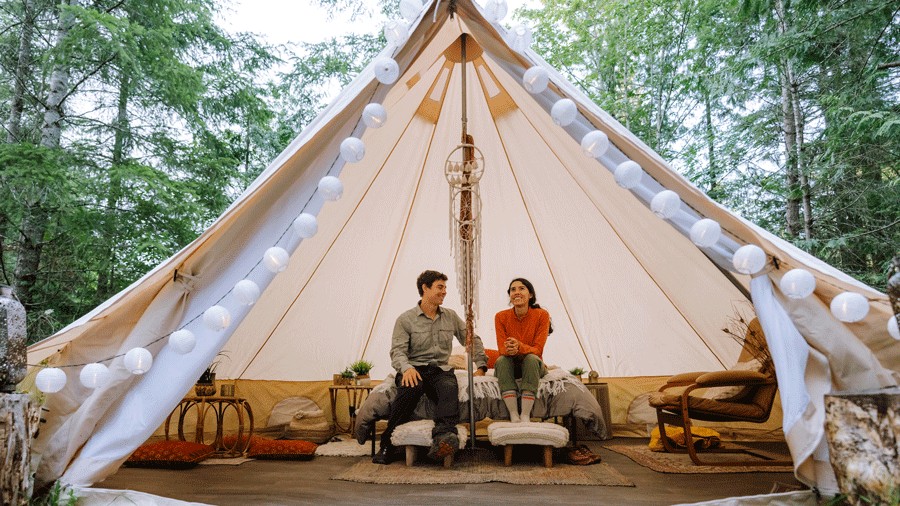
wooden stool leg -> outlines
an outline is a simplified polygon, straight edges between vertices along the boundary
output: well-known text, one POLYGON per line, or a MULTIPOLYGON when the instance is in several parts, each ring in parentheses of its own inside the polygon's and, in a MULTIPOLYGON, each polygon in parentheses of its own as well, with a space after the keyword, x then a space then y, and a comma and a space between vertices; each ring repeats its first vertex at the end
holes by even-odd
POLYGON ((510 466, 512 465, 512 461, 513 445, 505 445, 504 448, 504 465, 506 466, 510 466))
POLYGON ((454 456, 453 454, 452 454, 445 457, 443 463, 443 467, 446 468, 451 468, 453 464, 454 456))
POLYGON ((405 448, 406 462, 406 466, 408 467, 412 466, 415 460, 416 454, 416 447, 413 445, 406 445, 405 448))
POLYGON ((553 468, 553 448, 550 446, 544 446, 544 466, 547 468, 553 468))

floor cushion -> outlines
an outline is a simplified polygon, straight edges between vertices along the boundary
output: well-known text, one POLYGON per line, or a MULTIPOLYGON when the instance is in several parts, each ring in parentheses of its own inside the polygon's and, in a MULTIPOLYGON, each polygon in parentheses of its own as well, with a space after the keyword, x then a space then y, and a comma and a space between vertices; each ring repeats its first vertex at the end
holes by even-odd
POLYGON ((314 456, 317 444, 309 441, 299 440, 275 440, 263 438, 253 438, 246 456, 257 459, 282 460, 311 460, 314 456))
POLYGON ((565 446, 570 438, 567 428, 551 423, 541 423, 523 422, 519 423, 507 422, 493 422, 488 427, 488 438, 494 446, 524 444, 559 447, 565 446))
MULTIPOLYGON (((432 442, 432 433, 434 426, 434 420, 419 420, 405 423, 397 426, 391 436, 391 443, 396 446, 431 446, 432 442)), ((468 430, 465 424, 458 424, 457 431, 460 447, 464 447, 468 439, 468 430)))
POLYGON ((179 441, 167 440, 143 444, 134 451, 124 464, 131 467, 137 467, 171 469, 187 469, 193 467, 214 453, 214 448, 210 445, 186 441, 179 441))

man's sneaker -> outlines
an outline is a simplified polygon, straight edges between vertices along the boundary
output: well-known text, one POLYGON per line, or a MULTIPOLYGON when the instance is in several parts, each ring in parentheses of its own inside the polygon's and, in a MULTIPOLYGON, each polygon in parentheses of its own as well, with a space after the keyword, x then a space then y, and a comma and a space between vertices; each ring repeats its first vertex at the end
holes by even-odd
POLYGON ((459 440, 457 434, 453 433, 445 433, 434 437, 432 445, 428 453, 429 458, 440 461, 446 457, 454 454, 459 448, 459 440))
POLYGON ((380 464, 385 465, 390 463, 396 460, 396 453, 393 446, 382 446, 377 453, 373 456, 372 461, 375 464, 380 464))

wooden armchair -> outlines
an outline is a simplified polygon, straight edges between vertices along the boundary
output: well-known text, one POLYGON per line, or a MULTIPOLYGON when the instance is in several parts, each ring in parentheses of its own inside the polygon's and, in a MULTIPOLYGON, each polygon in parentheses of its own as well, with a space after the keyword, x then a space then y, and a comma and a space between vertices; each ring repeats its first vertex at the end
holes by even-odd
POLYGON ((748 326, 743 350, 736 367, 726 371, 684 373, 673 376, 656 392, 650 396, 650 405, 656 409, 661 439, 667 452, 674 453, 688 453, 692 461, 697 465, 735 466, 746 465, 783 466, 792 464, 791 460, 776 460, 747 448, 711 448, 700 450, 696 447, 691 431, 691 420, 714 421, 738 421, 764 423, 769 418, 777 390, 775 372, 765 344, 765 339, 758 321, 754 319, 748 326), (705 461, 700 458, 700 453, 744 453, 754 455, 756 459, 736 461, 705 461), (678 448, 665 434, 665 424, 680 427, 684 430, 685 449, 678 448), (720 395, 709 395, 709 390, 696 390, 718 388, 720 395), (757 367, 742 367, 757 359, 757 367), (737 387, 727 389, 719 387, 737 387))

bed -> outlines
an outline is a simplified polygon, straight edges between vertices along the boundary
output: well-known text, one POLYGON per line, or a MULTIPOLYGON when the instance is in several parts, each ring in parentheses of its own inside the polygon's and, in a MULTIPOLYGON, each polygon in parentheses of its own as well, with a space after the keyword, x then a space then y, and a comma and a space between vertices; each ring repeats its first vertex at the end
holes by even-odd
MULTIPOLYGON (((611 428, 607 426, 601 406, 579 379, 562 369, 552 369, 541 380, 532 412, 532 418, 547 419, 557 417, 570 417, 581 421, 586 429, 601 439, 609 439, 611 428)), ((360 444, 364 444, 371 436, 372 429, 377 421, 389 418, 390 404, 397 392, 393 373, 371 391, 356 413, 356 426, 354 436, 360 444)), ((509 413, 501 398, 497 380, 490 369, 487 375, 474 377, 474 409, 476 421, 488 418, 495 420, 509 420, 509 413)), ((465 370, 455 369, 459 386, 460 420, 465 423, 469 421, 468 392, 468 382, 465 370)), ((424 395, 414 412, 413 419, 433 419, 434 406, 424 395)))

